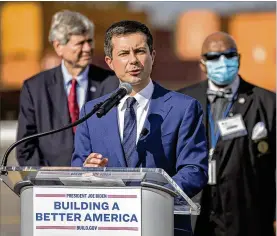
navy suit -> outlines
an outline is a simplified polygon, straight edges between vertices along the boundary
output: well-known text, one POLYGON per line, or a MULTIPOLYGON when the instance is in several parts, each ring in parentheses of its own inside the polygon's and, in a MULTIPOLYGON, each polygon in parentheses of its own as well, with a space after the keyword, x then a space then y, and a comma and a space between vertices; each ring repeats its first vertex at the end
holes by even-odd
MULTIPOLYGON (((67 97, 64 85, 64 81, 61 66, 51 69, 40 73, 25 81, 22 88, 20 98, 20 111, 18 120, 17 141, 27 136, 48 131, 59 128, 71 123, 68 107, 67 97)), ((70 166, 74 143, 74 135, 72 129, 68 129, 64 131, 19 144, 17 150, 17 160, 21 166, 70 166)), ((113 72, 94 65, 90 65, 88 75, 88 87, 86 95, 86 101, 101 97, 117 88, 119 84, 117 79, 113 72)))
MULTIPOLYGON (((143 127, 149 130, 148 134, 140 138, 137 144, 136 157, 132 159, 130 167, 162 168, 167 172, 189 197, 191 197, 198 193, 207 184, 207 146, 204 127, 202 122, 203 112, 199 104, 195 99, 176 92, 170 91, 154 83, 154 91, 150 103, 148 114, 143 127)), ((118 113, 117 108, 113 108, 108 114, 100 119, 95 116, 90 117, 89 119, 77 127, 75 139, 75 149, 72 160, 72 166, 83 166, 83 163, 91 152, 99 153, 108 158, 108 162, 107 167, 126 167, 126 163, 121 143, 118 125, 118 113)), ((82 117, 91 111, 96 103, 103 101, 107 96, 86 103, 83 108, 80 115, 82 117)), ((176 227, 190 230, 190 223, 188 216, 186 221, 183 216, 176 227)))

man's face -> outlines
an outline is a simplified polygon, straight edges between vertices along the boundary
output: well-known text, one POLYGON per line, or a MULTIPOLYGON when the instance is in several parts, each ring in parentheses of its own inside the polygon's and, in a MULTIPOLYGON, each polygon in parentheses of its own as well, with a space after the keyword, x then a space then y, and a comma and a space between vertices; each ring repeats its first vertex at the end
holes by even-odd
POLYGON ((223 55, 229 59, 235 56, 238 56, 238 60, 240 61, 240 55, 237 53, 236 46, 233 41, 230 40, 230 39, 223 35, 219 34, 220 35, 216 35, 203 45, 202 50, 202 54, 201 65, 200 63, 201 68, 204 73, 207 73, 207 69, 205 64, 204 62, 208 60, 208 61, 212 61, 216 62, 222 54, 223 55), (203 55, 208 55, 206 56, 203 55))
POLYGON ((155 55, 155 50, 151 54, 147 44, 146 37, 143 33, 131 33, 133 34, 122 35, 112 38, 113 51, 112 52, 112 58, 106 56, 105 60, 109 67, 115 72, 117 76, 122 82, 126 82, 131 84, 132 86, 139 85, 142 87, 146 86, 149 82, 155 55))
POLYGON ((202 70, 207 74, 207 78, 211 81, 218 86, 224 87, 231 84, 237 76, 239 67, 239 55, 237 51, 236 46, 231 39, 224 35, 214 35, 210 40, 205 42, 202 49, 202 53, 201 66, 202 70))
POLYGON ((64 59, 65 63, 73 68, 84 68, 91 62, 93 51, 94 46, 94 41, 92 37, 86 34, 87 35, 72 35, 69 40, 67 44, 63 45, 58 43, 59 42, 54 42, 54 47, 58 55, 64 59))

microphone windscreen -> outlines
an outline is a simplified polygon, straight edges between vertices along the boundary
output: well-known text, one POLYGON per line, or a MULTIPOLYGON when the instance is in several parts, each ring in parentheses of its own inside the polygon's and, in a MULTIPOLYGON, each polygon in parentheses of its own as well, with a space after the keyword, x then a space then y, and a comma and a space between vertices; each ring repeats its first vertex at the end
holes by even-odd
POLYGON ((127 94, 130 94, 132 92, 132 88, 131 84, 127 83, 121 83, 120 86, 120 88, 124 88, 127 92, 127 94))

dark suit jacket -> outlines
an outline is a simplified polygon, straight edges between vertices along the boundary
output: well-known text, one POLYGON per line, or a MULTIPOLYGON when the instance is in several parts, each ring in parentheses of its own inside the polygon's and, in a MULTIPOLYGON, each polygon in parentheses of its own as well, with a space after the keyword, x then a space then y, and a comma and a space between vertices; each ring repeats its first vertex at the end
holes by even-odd
MULTIPOLYGON (((211 227, 216 235, 233 236, 244 236, 248 235, 255 236, 273 235, 273 225, 276 201, 275 180, 276 152, 276 95, 271 92, 255 86, 240 79, 240 85, 238 91, 238 98, 231 111, 234 114, 241 114, 245 123, 248 134, 244 137, 240 137, 225 141, 223 141, 220 137, 215 149, 214 156, 217 162, 217 185, 214 187, 207 186, 204 190, 202 196, 202 211, 196 222, 195 235, 212 235, 211 227), (258 122, 263 122, 267 128, 268 137, 262 140, 269 144, 269 149, 265 153, 258 151, 258 143, 251 139, 253 128, 258 122)), ((180 91, 197 99, 201 104, 205 113, 204 123, 208 129, 207 114, 207 100, 206 91, 209 83, 205 81, 186 88, 180 91)))
MULTIPOLYGON (((40 73, 25 81, 23 85, 20 97, 20 108, 17 138, 18 140, 30 135, 47 131, 65 126, 71 122, 68 109, 66 93, 64 87, 64 83, 61 66, 40 73)), ((70 166, 71 159, 74 145, 74 137, 72 128, 64 131, 27 142, 23 143, 17 147, 17 160, 21 166, 70 166)), ((94 99, 109 93, 118 87, 119 82, 113 72, 101 68, 94 65, 90 65, 88 76, 89 80, 86 101, 94 99)))
MULTIPOLYGON (((167 90, 155 83, 154 91, 152 96, 148 113, 144 126, 149 132, 147 135, 140 138, 137 144, 136 157, 132 159, 130 167, 163 168, 183 190, 190 198, 198 193, 207 183, 207 146, 204 127, 202 121, 203 113, 199 103, 193 98, 174 92, 167 90)), ((126 164, 121 143, 118 127, 117 108, 115 107, 105 116, 100 119, 95 116, 93 116, 77 128, 75 139, 75 149, 72 160, 72 166, 82 166, 86 158, 93 152, 100 153, 104 156, 109 158, 107 167, 126 167, 126 164)), ((81 116, 83 116, 91 110, 95 104, 105 99, 105 97, 88 102, 82 109, 81 116)), ((190 231, 189 221, 182 217, 174 227, 190 231)), ((177 235, 187 235, 185 233, 177 235)))

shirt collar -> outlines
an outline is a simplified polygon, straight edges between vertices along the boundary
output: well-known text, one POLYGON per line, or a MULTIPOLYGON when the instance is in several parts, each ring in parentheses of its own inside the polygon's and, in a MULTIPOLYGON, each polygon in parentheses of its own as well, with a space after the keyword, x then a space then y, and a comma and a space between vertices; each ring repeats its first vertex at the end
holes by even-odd
POLYGON ((238 89, 240 81, 239 78, 239 76, 237 75, 234 81, 229 85, 223 88, 216 86, 212 81, 208 80, 208 85, 209 89, 213 90, 214 91, 225 91, 227 89, 231 88, 233 97, 236 93, 238 89))
MULTIPOLYGON (((145 109, 152 96, 154 89, 154 85, 151 79, 147 86, 135 95, 134 98, 135 98, 137 102, 137 106, 142 108, 145 109)), ((119 110, 123 111, 122 110, 126 107, 126 99, 131 96, 127 95, 123 98, 122 98, 118 106, 119 110)))
MULTIPOLYGON (((68 71, 64 63, 64 61, 63 59, 61 65, 62 73, 64 78, 64 82, 65 86, 69 86, 68 85, 72 79, 73 77, 68 71)), ((80 73, 76 78, 75 76, 76 81, 77 79, 78 85, 82 86, 83 83, 87 81, 88 75, 89 67, 88 65, 82 73, 80 73)))

